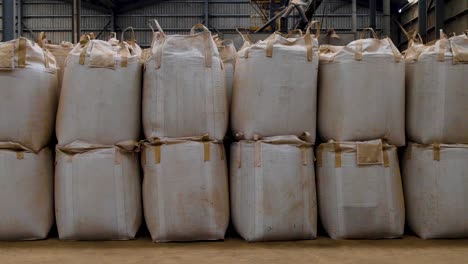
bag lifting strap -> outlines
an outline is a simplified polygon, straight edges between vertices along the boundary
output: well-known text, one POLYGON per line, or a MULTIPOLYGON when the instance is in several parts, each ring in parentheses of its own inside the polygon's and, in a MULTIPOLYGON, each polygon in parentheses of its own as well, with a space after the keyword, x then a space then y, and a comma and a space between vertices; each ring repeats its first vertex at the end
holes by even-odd
POLYGON ((18 41, 18 67, 20 68, 24 68, 26 65, 26 55, 27 43, 27 39, 22 37, 20 37, 18 41))
POLYGON ((365 37, 365 33, 368 31, 370 31, 371 32, 374 39, 379 39, 376 33, 372 28, 368 27, 369 28, 365 28, 361 31, 360 38, 357 42, 356 45, 355 60, 360 61, 362 60, 362 54, 363 38, 365 37))

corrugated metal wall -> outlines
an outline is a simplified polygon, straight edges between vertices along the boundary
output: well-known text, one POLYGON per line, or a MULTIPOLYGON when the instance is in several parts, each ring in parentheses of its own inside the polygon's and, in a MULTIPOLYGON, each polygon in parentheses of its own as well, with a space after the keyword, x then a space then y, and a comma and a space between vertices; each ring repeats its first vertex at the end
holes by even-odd
MULTIPOLYGON (((446 0, 444 8, 445 13, 444 16, 445 23, 443 29, 447 35, 453 32, 457 34, 462 34, 468 27, 468 0, 446 0)), ((399 21, 407 31, 418 30, 418 4, 416 3, 405 10, 400 14, 399 21)), ((434 2, 432 6, 428 7, 427 24, 427 40, 428 42, 435 39, 435 13, 434 2)), ((404 34, 400 30, 399 41, 400 47, 405 48, 407 43, 407 40, 404 34)))
MULTIPOLYGON (((204 22, 204 11, 205 5, 204 1, 184 0, 174 0, 172 1, 166 1, 129 11, 123 14, 117 14, 116 19, 116 26, 121 29, 131 26, 135 28, 137 41, 143 46, 149 46, 151 42, 151 31, 148 25, 148 21, 152 19, 157 19, 167 34, 187 34, 193 25, 204 22)), ((250 0, 232 1, 222 1, 210 0, 208 6, 210 15, 208 22, 210 29, 217 31, 232 31, 239 27, 250 28, 250 17, 254 11, 251 7, 250 0)))
MULTIPOLYGON (((203 23, 204 19, 205 2, 201 0, 167 0, 115 15, 115 30, 119 32, 123 29, 130 26, 134 28, 138 42, 143 46, 149 46, 151 42, 151 31, 148 25, 148 20, 157 19, 168 34, 187 34, 189 30, 194 24, 203 23)), ((55 43, 72 40, 72 7, 71 3, 59 0, 22 0, 22 30, 25 37, 35 39, 39 32, 45 31, 49 40, 55 43)), ((265 21, 257 12, 249 0, 209 0, 209 26, 212 30, 220 32, 234 32, 235 28, 249 28, 261 26, 265 21)), ((349 1, 341 0, 325 0, 318 9, 314 18, 322 22, 322 28, 334 28, 338 32, 351 32, 351 5, 349 1)), ((100 39, 107 39, 112 29, 112 17, 111 12, 100 11, 83 6, 81 27, 82 33, 93 32, 97 35, 101 32, 100 39)), ((369 26, 368 8, 358 6, 358 29, 369 26)), ((380 29, 382 24, 382 14, 377 12, 377 28, 380 29)), ((292 27, 298 19, 297 15, 291 16, 289 26, 292 27)))
MULTIPOLYGON (((66 2, 57 0, 23 0, 22 9, 22 26, 23 36, 28 38, 35 39, 40 31, 45 31, 48 39, 55 43, 59 43, 62 41, 72 41, 72 5, 66 2)), ((83 33, 92 32, 99 34, 109 22, 111 18, 111 15, 88 8, 82 7, 82 13, 81 30, 83 33)), ((107 38, 110 30, 109 29, 101 35, 103 38, 107 38)))

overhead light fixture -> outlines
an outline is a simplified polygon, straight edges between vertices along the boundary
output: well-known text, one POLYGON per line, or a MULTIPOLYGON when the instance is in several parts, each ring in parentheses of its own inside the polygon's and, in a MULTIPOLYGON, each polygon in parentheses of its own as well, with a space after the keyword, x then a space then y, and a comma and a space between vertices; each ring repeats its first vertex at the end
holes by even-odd
POLYGON ((418 0, 407 0, 407 3, 402 7, 398 10, 398 13, 403 13, 401 12, 410 6, 418 2, 418 0))

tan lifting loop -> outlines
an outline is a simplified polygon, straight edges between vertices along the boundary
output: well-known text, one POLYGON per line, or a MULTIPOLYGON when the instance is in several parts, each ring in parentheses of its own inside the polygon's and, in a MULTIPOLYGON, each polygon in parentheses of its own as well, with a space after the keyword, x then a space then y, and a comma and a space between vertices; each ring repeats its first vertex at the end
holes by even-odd
POLYGON ((266 51, 266 57, 272 58, 273 54, 273 40, 271 40, 267 42, 266 51))
POLYGON ((121 60, 121 67, 123 68, 127 67, 128 63, 129 52, 127 48, 124 43, 125 42, 121 42, 120 46, 121 46, 120 52, 121 60))
POLYGON ((339 143, 333 143, 335 154, 335 168, 339 168, 343 166, 342 165, 341 148, 339 143))
MULTIPOLYGON (((213 41, 211 37, 211 34, 204 34, 204 41, 205 61, 205 66, 207 67, 211 67, 212 65, 212 47, 211 42, 213 41)), ((202 24, 197 24, 191 28, 190 34, 193 35, 195 34, 195 30, 197 29, 201 29, 204 32, 211 32, 202 24)))
POLYGON ((313 59, 313 49, 312 42, 311 38, 310 31, 313 25, 316 25, 316 31, 315 38, 318 39, 320 35, 321 25, 320 21, 311 21, 308 26, 304 38, 306 47, 307 55, 307 59, 308 61, 312 61, 313 59))
POLYGON ((401 61, 401 57, 400 53, 396 47, 395 47, 390 38, 386 38, 392 50, 392 54, 393 52, 395 62, 399 62, 401 61))
POLYGON ((220 159, 223 160, 225 159, 225 151, 224 146, 221 142, 219 145, 218 143, 220 154, 220 159))
POLYGON ((151 147, 153 148, 154 162, 156 164, 160 164, 161 160, 161 145, 156 145, 151 147))
POLYGON ((304 39, 305 41, 306 50, 307 54, 307 59, 308 61, 312 61, 313 59, 313 52, 312 41, 310 36, 306 35, 304 39))
POLYGON ((307 147, 303 145, 300 146, 301 153, 302 165, 306 165, 308 164, 307 159, 307 147))
POLYGON ((20 37, 18 43, 18 67, 21 68, 25 68, 26 66, 26 55, 27 43, 27 39, 20 37))
MULTIPOLYGON (((156 49, 154 58, 155 60, 155 69, 159 69, 161 68, 162 58, 162 54, 163 48, 165 41, 165 34, 163 30, 157 20, 150 20, 155 23, 156 28, 159 32, 161 37, 160 39, 162 40, 161 42, 156 49)), ((150 22, 149 25, 154 35, 154 33, 156 33, 155 29, 152 26, 150 22)), ((152 45, 151 49, 153 47, 152 45)))
POLYGON ((362 60, 362 47, 363 41, 364 40, 360 39, 358 41, 357 39, 356 45, 355 60, 360 61, 362 60))
POLYGON ((317 165, 318 167, 322 167, 323 162, 322 159, 323 146, 321 144, 317 149, 316 159, 317 161, 317 165))
POLYGON ((44 48, 44 40, 46 39, 46 35, 45 32, 42 31, 38 36, 37 43, 41 48, 44 48))
POLYGON ((388 154, 389 150, 387 149, 388 150, 384 149, 383 150, 383 159, 384 167, 388 167, 390 166, 389 153, 388 154))
POLYGON ((83 45, 82 49, 80 53, 79 62, 80 65, 84 65, 85 63, 86 56, 87 50, 91 42, 91 37, 88 35, 86 35, 86 36, 88 40, 84 46, 83 45))
POLYGON ((261 143, 260 141, 256 141, 255 143, 254 141, 254 152, 255 158, 255 167, 261 167, 261 143))
POLYGON ((433 160, 440 161, 440 152, 441 148, 439 143, 435 143, 434 145, 433 143, 433 160))
POLYGON ((121 163, 121 153, 119 148, 117 147, 113 148, 115 149, 115 165, 120 165, 121 163))
POLYGON ((23 160, 24 158, 24 152, 22 151, 17 151, 16 154, 16 158, 19 160, 23 160))
POLYGON ((374 39, 378 39, 378 37, 376 33, 372 28, 368 27, 369 28, 364 28, 361 32, 359 41, 358 39, 356 45, 355 60, 360 61, 362 60, 362 54, 363 38, 365 37, 365 33, 368 31, 370 31, 371 32, 374 39))
POLYGON ((441 29, 440 31, 440 39, 439 44, 440 42, 439 48, 438 61, 443 62, 445 61, 445 57, 446 43, 450 41, 446 38, 446 36, 441 29))
POLYGON ((204 148, 204 161, 207 162, 205 161, 210 161, 210 142, 205 141, 203 142, 204 148))
POLYGON ((211 48, 212 50, 211 43, 212 40, 210 34, 205 34, 204 41, 205 39, 205 48, 204 46, 205 52, 205 66, 207 67, 211 67, 212 65, 212 53, 211 48))
POLYGON ((50 68, 49 56, 48 55, 46 50, 43 50, 44 60, 45 69, 46 68, 50 68))

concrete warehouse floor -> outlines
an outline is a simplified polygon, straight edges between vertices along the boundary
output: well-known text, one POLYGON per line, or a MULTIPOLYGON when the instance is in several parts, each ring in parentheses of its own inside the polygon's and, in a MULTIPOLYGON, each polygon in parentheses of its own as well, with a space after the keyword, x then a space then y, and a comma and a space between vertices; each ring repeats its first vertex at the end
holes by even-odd
POLYGON ((21 242, 0 242, 0 263, 4 264, 17 263, 45 263, 49 264, 60 263, 158 263, 253 263, 257 264, 268 263, 306 263, 310 264, 331 263, 338 263, 342 264, 351 263, 393 263, 424 263, 468 263, 468 240, 422 240, 412 236, 407 236, 403 239, 385 240, 350 240, 336 241, 323 237, 310 241, 251 243, 245 242, 238 238, 229 238, 223 242, 168 243, 162 244, 151 243, 150 238, 146 236, 133 241, 118 241, 84 242, 60 241, 55 238, 41 241, 21 242))

